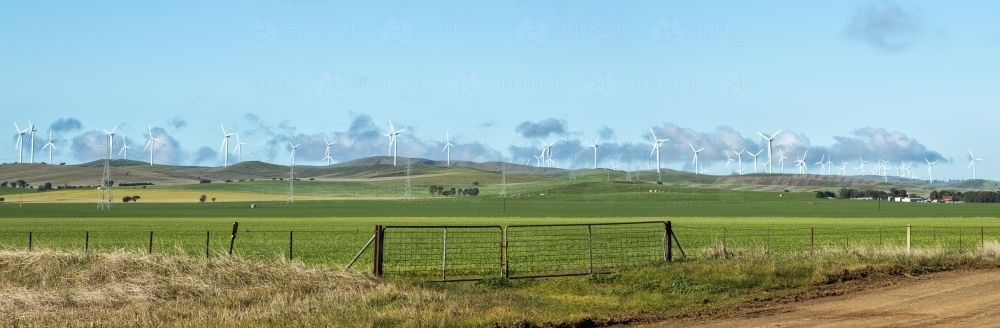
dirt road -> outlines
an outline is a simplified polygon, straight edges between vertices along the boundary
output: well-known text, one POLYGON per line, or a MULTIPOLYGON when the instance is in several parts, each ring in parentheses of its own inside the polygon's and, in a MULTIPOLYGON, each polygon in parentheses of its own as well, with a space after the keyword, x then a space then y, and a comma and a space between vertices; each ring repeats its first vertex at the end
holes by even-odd
MULTIPOLYGON (((1000 270, 961 270, 907 278, 897 284, 888 287, 851 293, 839 296, 822 298, 793 303, 772 305, 751 314, 736 318, 685 324, 681 327, 910 327, 921 326, 1000 327, 1000 270)), ((646 326, 653 327, 677 326, 677 322, 646 326)))

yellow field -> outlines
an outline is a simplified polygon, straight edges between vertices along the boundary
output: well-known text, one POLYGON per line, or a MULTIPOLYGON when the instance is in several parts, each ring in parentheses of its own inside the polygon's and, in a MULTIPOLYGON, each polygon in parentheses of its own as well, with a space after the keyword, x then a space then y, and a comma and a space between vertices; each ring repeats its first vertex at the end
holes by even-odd
MULTIPOLYGON (((124 196, 140 195, 140 202, 171 203, 192 203, 197 202, 201 195, 205 193, 210 203, 212 198, 216 198, 215 202, 260 201, 285 201, 288 196, 277 194, 263 194, 217 191, 206 192, 202 191, 167 189, 146 189, 142 190, 113 190, 114 201, 119 203, 124 196)), ((99 199, 100 191, 96 189, 90 189, 84 190, 77 189, 54 192, 26 192, 22 194, 9 194, 5 196, 6 202, 11 203, 21 202, 28 203, 86 203, 95 202, 99 199)), ((300 196, 296 195, 295 200, 323 200, 332 199, 331 197, 315 196, 300 196)))

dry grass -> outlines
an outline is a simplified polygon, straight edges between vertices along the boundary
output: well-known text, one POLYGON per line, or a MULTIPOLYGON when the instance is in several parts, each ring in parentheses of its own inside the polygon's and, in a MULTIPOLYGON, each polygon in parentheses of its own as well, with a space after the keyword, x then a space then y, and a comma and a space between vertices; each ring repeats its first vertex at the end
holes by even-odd
POLYGON ((8 326, 330 326, 420 326, 430 322, 443 323, 448 313, 441 307, 443 295, 426 289, 380 281, 362 274, 329 269, 306 267, 296 262, 264 262, 225 257, 208 259, 115 252, 86 255, 75 253, 42 251, 38 252, 0 252, 0 322, 8 326))

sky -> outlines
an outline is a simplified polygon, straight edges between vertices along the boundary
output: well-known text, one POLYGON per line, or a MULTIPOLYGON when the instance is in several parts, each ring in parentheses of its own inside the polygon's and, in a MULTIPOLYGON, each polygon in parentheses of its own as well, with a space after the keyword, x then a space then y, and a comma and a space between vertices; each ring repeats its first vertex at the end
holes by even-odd
MULTIPOLYGON (((182 165, 221 166, 226 160, 221 126, 240 137, 240 159, 289 164, 290 143, 299 144, 295 164, 323 166, 329 140, 331 163, 388 153, 389 122, 402 131, 397 144, 399 156, 445 160, 444 143, 448 136, 451 160, 504 161, 535 164, 543 141, 552 144, 553 161, 563 168, 593 168, 596 141, 599 168, 655 168, 650 129, 665 141, 659 153, 662 167, 692 171, 692 148, 705 148, 698 156, 708 174, 728 174, 727 157, 742 149, 754 153, 767 147, 757 131, 770 135, 781 129, 772 144, 775 173, 779 154, 786 156, 784 172, 797 172, 793 162, 802 155, 810 173, 820 173, 821 156, 831 163, 831 173, 856 174, 862 157, 868 170, 880 159, 888 160, 893 175, 904 162, 916 178, 927 179, 926 159, 936 161, 934 179, 971 179, 969 150, 976 154, 978 178, 1000 177, 1000 153, 989 134, 997 121, 995 96, 1000 86, 1000 25, 994 23, 1000 2, 863 1, 710 1, 455 2, 303 1, 221 2, 168 1, 84 3, 8 2, 0 4, 0 25, 6 34, 0 45, 0 114, 23 129, 35 124, 35 162, 49 162, 49 132, 53 142, 52 162, 83 163, 107 156, 105 131, 117 126, 113 156, 121 159, 124 134, 129 159, 148 161, 150 132, 155 163, 182 165)), ((0 163, 19 161, 15 124, 6 123, 7 138, 0 138, 0 163)), ((235 135, 230 139, 228 164, 237 160, 235 135)), ((24 134, 24 162, 30 161, 30 134, 24 134)), ((753 172, 752 157, 743 154, 744 172, 753 172)), ((758 172, 768 159, 766 149, 759 155, 758 172)))

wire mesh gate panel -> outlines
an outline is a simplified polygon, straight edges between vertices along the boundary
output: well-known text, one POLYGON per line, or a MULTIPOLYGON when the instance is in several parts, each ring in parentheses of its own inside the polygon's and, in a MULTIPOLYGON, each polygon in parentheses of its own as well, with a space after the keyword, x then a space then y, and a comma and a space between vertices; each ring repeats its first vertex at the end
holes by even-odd
POLYGON ((496 226, 385 226, 384 233, 382 266, 384 275, 423 277, 445 281, 470 280, 502 276, 503 263, 501 250, 503 235, 503 227, 496 226))
POLYGON ((614 268, 644 265, 666 261, 667 242, 667 224, 661 220, 653 222, 590 224, 544 225, 530 225, 508 226, 506 230, 506 275, 511 278, 517 278, 604 273, 614 268))

